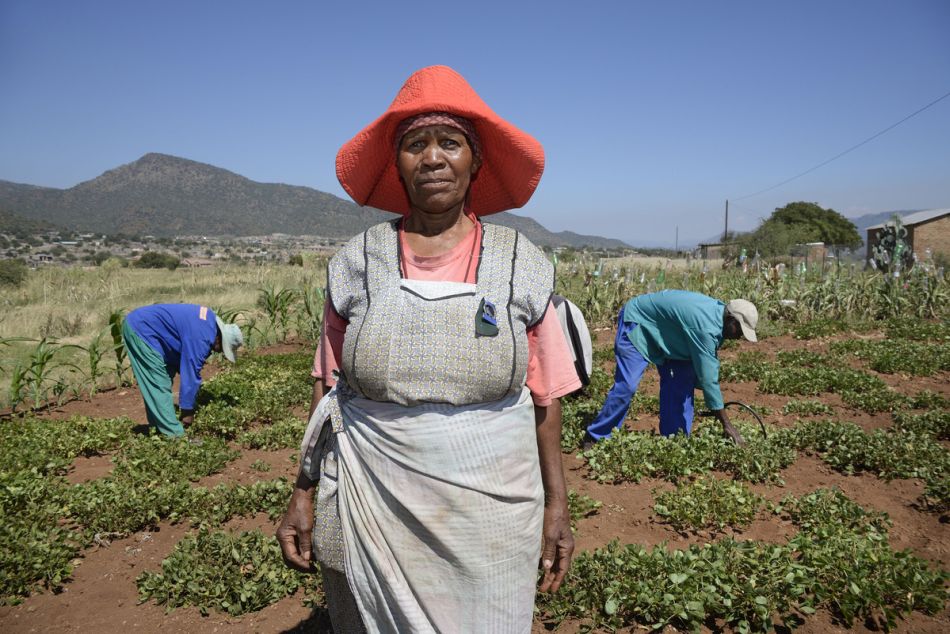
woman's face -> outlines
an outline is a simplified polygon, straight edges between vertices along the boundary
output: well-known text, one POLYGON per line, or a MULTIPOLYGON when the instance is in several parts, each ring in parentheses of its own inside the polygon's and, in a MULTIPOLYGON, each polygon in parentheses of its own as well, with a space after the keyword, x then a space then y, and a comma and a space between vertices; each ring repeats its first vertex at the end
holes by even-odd
POLYGON ((412 130, 404 136, 399 145, 397 156, 397 167, 413 208, 428 213, 443 213, 463 204, 472 179, 479 166, 464 134, 453 126, 433 125, 412 130))

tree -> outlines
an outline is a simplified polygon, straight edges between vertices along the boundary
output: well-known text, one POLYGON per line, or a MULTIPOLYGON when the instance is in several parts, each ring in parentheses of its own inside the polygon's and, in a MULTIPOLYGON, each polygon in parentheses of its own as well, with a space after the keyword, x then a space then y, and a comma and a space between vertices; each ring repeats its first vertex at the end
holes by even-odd
POLYGON ((862 244, 862 240, 854 223, 832 209, 824 209, 815 203, 799 202, 793 202, 781 208, 776 209, 770 218, 764 222, 762 226, 780 224, 786 227, 798 227, 814 242, 823 242, 827 245, 832 245, 856 248, 862 244))
POLYGON ((794 202, 776 210, 754 232, 737 236, 736 243, 737 248, 745 248, 750 252, 757 252, 766 257, 770 257, 788 254, 794 245, 810 242, 823 242, 828 245, 856 248, 863 243, 856 227, 851 221, 832 209, 825 209, 814 203, 794 202))
POLYGON ((764 257, 771 257, 789 255, 794 245, 815 241, 809 235, 809 231, 798 225, 786 225, 779 223, 767 226, 764 222, 755 232, 738 236, 735 241, 734 253, 730 253, 729 257, 734 257, 744 248, 750 254, 757 252, 764 257))

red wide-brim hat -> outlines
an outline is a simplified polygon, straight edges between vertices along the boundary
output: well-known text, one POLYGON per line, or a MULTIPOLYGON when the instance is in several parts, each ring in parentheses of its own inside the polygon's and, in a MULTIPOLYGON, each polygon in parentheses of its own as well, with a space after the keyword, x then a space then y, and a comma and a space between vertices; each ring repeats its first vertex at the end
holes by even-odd
POLYGON ((477 215, 485 215, 521 207, 527 203, 539 183, 544 167, 544 153, 541 144, 534 138, 503 119, 488 107, 461 75, 447 66, 431 66, 417 71, 405 82, 387 111, 340 148, 336 161, 337 176, 342 186, 358 204, 401 214, 409 214, 410 203, 396 166, 394 134, 400 122, 409 117, 428 112, 447 112, 470 120, 478 133, 482 163, 469 191, 469 209, 477 215))

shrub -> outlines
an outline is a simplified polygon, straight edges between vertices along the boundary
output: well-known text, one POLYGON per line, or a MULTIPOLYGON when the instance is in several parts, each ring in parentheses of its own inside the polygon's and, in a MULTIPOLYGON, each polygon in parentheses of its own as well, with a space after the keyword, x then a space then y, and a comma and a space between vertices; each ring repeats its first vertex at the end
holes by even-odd
POLYGON ((5 286, 18 287, 24 282, 28 274, 28 269, 21 261, 14 259, 4 259, 0 261, 0 286, 5 286))
POLYGON ((174 270, 180 265, 180 260, 176 257, 168 254, 146 251, 140 256, 139 260, 135 262, 134 266, 141 268, 166 268, 169 270, 174 270))

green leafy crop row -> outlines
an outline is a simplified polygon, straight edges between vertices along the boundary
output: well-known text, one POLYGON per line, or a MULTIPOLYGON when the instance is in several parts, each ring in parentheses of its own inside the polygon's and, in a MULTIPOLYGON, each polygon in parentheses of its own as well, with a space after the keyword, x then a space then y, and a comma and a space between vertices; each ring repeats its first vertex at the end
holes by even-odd
POLYGON ((851 354, 868 361, 871 369, 885 374, 904 373, 919 376, 931 376, 937 372, 950 370, 950 342, 936 344, 902 339, 886 339, 884 340, 849 340, 831 343, 830 350, 832 354, 851 354))
POLYGON ((792 396, 813 396, 825 393, 838 393, 844 402, 853 407, 870 413, 899 410, 912 404, 907 398, 890 388, 880 379, 866 372, 845 367, 837 357, 804 351, 779 352, 776 363, 771 363, 760 353, 740 353, 735 361, 723 362, 720 377, 721 381, 757 381, 759 390, 764 393, 792 396))
POLYGON ((946 585, 950 576, 905 551, 893 551, 887 543, 887 519, 865 511, 837 492, 820 491, 800 499, 786 499, 782 505, 790 519, 799 525, 799 533, 784 545, 753 541, 739 542, 729 539, 672 551, 661 545, 650 550, 637 545, 622 546, 615 542, 604 548, 578 556, 560 593, 538 597, 542 616, 557 623, 567 617, 589 619, 588 625, 612 628, 636 625, 658 630, 668 625, 697 632, 712 620, 723 622, 739 632, 772 631, 775 617, 793 627, 821 607, 831 610, 846 626, 856 619, 878 620, 884 628, 894 627, 900 614, 916 609, 931 614, 943 608, 947 599, 946 585))
POLYGON ((754 482, 780 481, 780 471, 795 461, 798 451, 814 452, 834 468, 846 474, 869 472, 885 479, 921 478, 927 486, 927 507, 937 509, 946 508, 950 503, 945 482, 950 474, 950 451, 939 442, 947 430, 946 412, 932 412, 918 415, 899 414, 896 429, 865 432, 855 424, 829 420, 807 420, 791 428, 773 429, 766 439, 757 428, 744 423, 737 424, 747 444, 739 448, 723 437, 716 424, 701 423, 689 437, 682 435, 666 438, 653 433, 618 430, 608 440, 598 443, 585 453, 591 478, 604 482, 638 481, 646 476, 676 481, 716 470, 731 474, 735 479, 754 482))
POLYGON ((782 410, 784 414, 796 414, 805 416, 824 415, 832 415, 834 412, 833 408, 819 401, 813 400, 790 400, 782 410))
POLYGON ((245 357, 234 367, 224 371, 209 380, 203 385, 198 397, 198 407, 192 431, 196 434, 231 439, 248 430, 252 423, 267 423, 286 419, 291 408, 309 402, 312 386, 310 375, 312 356, 306 353, 245 357))
POLYGON ((709 476, 701 476, 695 480, 678 486, 676 490, 664 492, 657 496, 654 511, 678 530, 715 529, 721 530, 727 526, 736 527, 749 526, 759 509, 765 505, 765 501, 742 483, 709 476))
POLYGON ((197 479, 217 472, 239 454, 218 437, 206 437, 199 443, 132 434, 133 423, 127 419, 95 420, 80 417, 66 421, 16 420, 6 422, 0 438, 0 513, 5 518, 0 529, 0 603, 15 602, 38 586, 57 589, 70 575, 74 558, 100 535, 117 536, 156 526, 159 521, 189 518, 194 522, 217 525, 234 516, 265 512, 275 519, 284 509, 292 487, 285 479, 257 482, 251 485, 220 485, 211 490, 191 484, 197 479), (104 478, 72 486, 61 475, 77 456, 100 454, 114 450, 112 472, 104 478))
POLYGON ((695 427, 691 436, 679 435, 667 438, 657 434, 616 429, 609 440, 597 443, 593 448, 584 453, 593 478, 603 482, 638 481, 647 476, 675 481, 682 478, 717 470, 732 474, 738 479, 757 482, 772 480, 777 482, 779 472, 795 460, 795 451, 783 437, 774 434, 766 439, 758 427, 747 423, 735 422, 747 444, 739 448, 723 435, 717 423, 701 423, 695 427))

